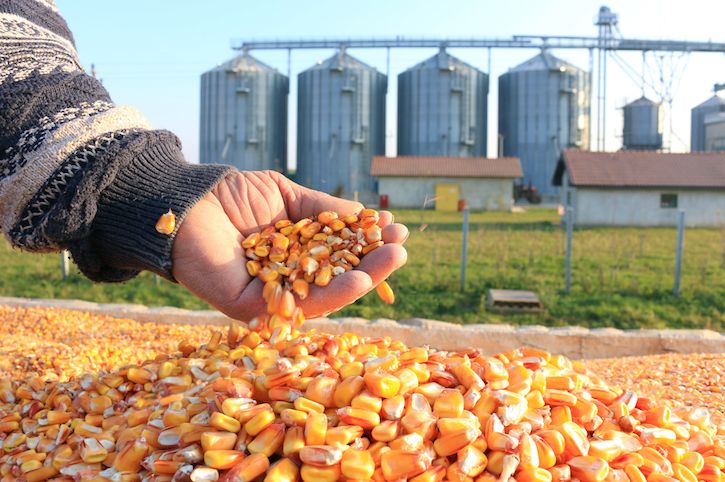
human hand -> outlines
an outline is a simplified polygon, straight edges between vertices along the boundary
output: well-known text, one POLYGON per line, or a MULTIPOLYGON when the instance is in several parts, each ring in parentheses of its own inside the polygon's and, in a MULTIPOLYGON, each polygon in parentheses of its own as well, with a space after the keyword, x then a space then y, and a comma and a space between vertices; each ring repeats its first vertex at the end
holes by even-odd
MULTIPOLYGON (((249 275, 245 267, 247 259, 240 243, 246 236, 282 219, 298 220, 325 211, 334 211, 344 215, 358 212, 364 207, 359 203, 341 199, 300 186, 275 171, 246 171, 229 175, 187 213, 177 233, 172 250, 173 274, 177 281, 196 295, 232 318, 247 320, 267 312, 262 296, 263 283, 249 275)), ((308 298, 297 302, 308 318, 324 315, 340 309, 366 294, 406 262, 407 255, 402 243, 407 239, 408 231, 404 225, 394 223, 391 212, 381 211, 379 224, 382 228, 384 245, 366 255, 355 269, 335 277, 326 288, 311 286, 308 298)))

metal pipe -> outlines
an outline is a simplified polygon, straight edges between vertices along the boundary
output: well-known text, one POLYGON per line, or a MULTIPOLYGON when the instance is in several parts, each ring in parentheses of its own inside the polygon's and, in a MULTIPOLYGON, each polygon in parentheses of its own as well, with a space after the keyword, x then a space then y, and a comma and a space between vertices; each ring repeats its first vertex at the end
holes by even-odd
MULTIPOLYGON (((414 38, 406 39, 401 37, 373 39, 368 38, 346 39, 311 39, 307 40, 297 39, 263 40, 262 39, 236 40, 231 43, 235 50, 286 49, 336 49, 343 45, 347 48, 439 48, 442 44, 449 48, 555 48, 566 49, 599 48, 601 44, 599 37, 569 36, 517 35, 510 38, 454 38, 450 39, 432 38, 414 38)), ((725 52, 725 43, 704 41, 665 40, 608 38, 606 48, 611 50, 700 52, 725 52)))
POLYGON ((680 292, 680 282, 681 272, 682 256, 684 241, 684 226, 685 212, 681 209, 677 214, 677 242, 676 251, 675 268, 673 292, 674 296, 679 296, 680 292))
POLYGON ((460 289, 462 292, 465 291, 466 269, 467 261, 467 246, 468 242, 469 220, 469 208, 466 204, 463 209, 463 225, 462 229, 463 233, 462 243, 461 262, 460 289))
POLYGON ((573 235, 573 231, 574 215, 572 205, 568 204, 566 208, 565 216, 566 230, 566 245, 565 268, 565 292, 568 294, 571 290, 572 247, 573 235))

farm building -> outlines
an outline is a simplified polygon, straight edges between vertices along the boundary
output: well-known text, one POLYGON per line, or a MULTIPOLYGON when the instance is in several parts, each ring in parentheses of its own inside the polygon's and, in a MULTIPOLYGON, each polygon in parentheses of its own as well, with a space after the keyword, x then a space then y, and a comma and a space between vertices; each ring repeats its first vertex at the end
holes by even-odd
POLYGON ((378 156, 372 160, 371 174, 378 178, 378 189, 383 205, 386 200, 392 208, 415 208, 435 206, 437 210, 457 210, 460 201, 465 201, 472 210, 510 210, 513 202, 513 180, 522 176, 521 164, 518 158, 508 157, 494 159, 471 157, 466 158, 452 157, 386 157, 378 156))
POLYGON ((691 227, 717 227, 725 225, 725 153, 704 152, 700 153, 666 153, 647 151, 591 152, 565 149, 557 166, 553 181, 555 186, 562 186, 562 204, 572 204, 576 225, 655 226, 676 226, 676 215, 679 210, 685 211, 685 224, 691 227))

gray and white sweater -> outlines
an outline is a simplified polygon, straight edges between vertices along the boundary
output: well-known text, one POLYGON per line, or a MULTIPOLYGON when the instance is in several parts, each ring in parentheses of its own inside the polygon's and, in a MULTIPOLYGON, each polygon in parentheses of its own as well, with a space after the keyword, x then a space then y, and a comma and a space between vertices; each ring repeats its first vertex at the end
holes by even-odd
POLYGON ((155 232, 154 225, 159 216, 170 208, 177 216, 177 229, 185 213, 223 177, 232 171, 225 166, 187 164, 183 159, 179 140, 169 131, 154 130, 139 112, 131 107, 115 105, 102 85, 94 78, 85 74, 78 58, 72 35, 52 0, 0 0, 0 228, 13 246, 26 250, 42 252, 69 249, 82 272, 94 281, 125 281, 143 270, 151 270, 171 280, 171 249, 175 233, 169 236, 155 232))

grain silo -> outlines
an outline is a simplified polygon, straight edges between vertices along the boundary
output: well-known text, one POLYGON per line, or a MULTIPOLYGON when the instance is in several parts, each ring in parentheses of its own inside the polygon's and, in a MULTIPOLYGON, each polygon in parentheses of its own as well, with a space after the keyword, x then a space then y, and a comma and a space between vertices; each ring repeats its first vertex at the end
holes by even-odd
POLYGON ((370 172, 372 156, 385 154, 385 99, 387 88, 387 77, 341 50, 328 59, 300 73, 298 77, 297 181, 306 186, 350 198, 356 194, 361 202, 375 201, 376 183, 370 172))
POLYGON ((662 139, 663 125, 661 104, 655 102, 643 96, 642 97, 624 106, 623 111, 624 118, 623 131, 623 148, 631 150, 657 150, 662 148, 662 139))
POLYGON ((200 163, 223 163, 232 165, 241 170, 272 169, 286 173, 287 155, 287 103, 289 82, 287 77, 248 54, 244 53, 203 74, 201 80, 200 125, 200 163))
POLYGON ((589 136, 590 74, 552 55, 543 50, 540 54, 499 76, 499 134, 503 149, 500 155, 519 157, 522 163, 525 183, 534 186, 545 196, 552 197, 556 194, 556 188, 551 184, 557 162, 563 149, 568 148, 589 149, 589 136))
POLYGON ((398 156, 414 155, 466 157, 485 157, 487 153, 487 111, 488 75, 441 49, 439 53, 398 75, 398 156))
POLYGON ((694 152, 707 150, 705 134, 705 119, 710 115, 725 112, 725 99, 717 95, 713 95, 709 99, 695 107, 691 111, 691 151, 694 152))

